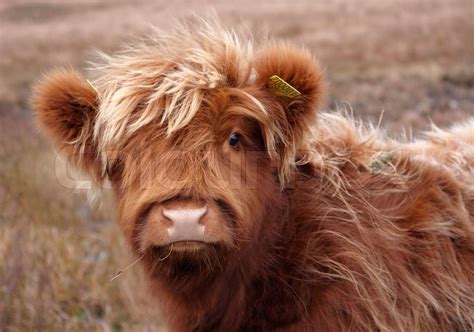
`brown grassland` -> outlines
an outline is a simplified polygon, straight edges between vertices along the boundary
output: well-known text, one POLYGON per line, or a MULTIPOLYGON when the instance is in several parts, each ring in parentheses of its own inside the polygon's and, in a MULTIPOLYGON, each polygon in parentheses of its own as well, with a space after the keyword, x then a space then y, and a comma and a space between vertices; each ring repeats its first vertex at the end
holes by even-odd
POLYGON ((57 167, 58 159, 51 146, 41 138, 32 120, 29 102, 31 85, 50 69, 59 66, 74 66, 83 70, 94 57, 94 49, 114 51, 122 44, 147 32, 152 24, 165 29, 171 26, 176 18, 188 18, 196 13, 206 15, 212 10, 229 26, 245 25, 260 33, 266 29, 271 37, 287 39, 310 48, 323 64, 331 92, 325 109, 350 109, 355 117, 381 124, 391 136, 412 135, 433 123, 442 127, 474 116, 474 5, 472 0, 397 0, 273 1, 261 2, 248 0, 209 2, 204 7, 200 1, 111 1, 10 0, 0 2, 0 331, 51 330, 75 330, 136 331, 164 329, 155 303, 148 298, 139 268, 132 267, 114 280, 110 280, 118 271, 133 262, 115 224, 110 201, 105 192, 105 201, 95 207, 88 202, 85 190, 75 190, 65 183, 65 169, 57 167))

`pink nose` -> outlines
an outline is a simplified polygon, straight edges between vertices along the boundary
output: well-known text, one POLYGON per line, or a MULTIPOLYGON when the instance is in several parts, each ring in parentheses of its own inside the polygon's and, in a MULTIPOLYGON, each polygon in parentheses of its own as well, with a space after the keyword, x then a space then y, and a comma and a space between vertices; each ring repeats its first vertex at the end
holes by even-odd
POLYGON ((168 228, 168 233, 170 242, 191 241, 204 241, 204 236, 205 226, 202 221, 202 219, 206 214, 208 209, 206 204, 206 206, 199 208, 164 209, 162 211, 163 216, 170 220, 171 224, 168 228))

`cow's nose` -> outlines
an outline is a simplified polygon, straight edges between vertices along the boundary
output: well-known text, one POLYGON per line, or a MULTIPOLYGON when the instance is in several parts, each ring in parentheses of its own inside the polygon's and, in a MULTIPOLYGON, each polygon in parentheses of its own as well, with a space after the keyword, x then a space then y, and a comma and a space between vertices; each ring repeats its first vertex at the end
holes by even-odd
POLYGON ((205 206, 198 208, 185 208, 169 209, 163 208, 162 212, 163 216, 167 218, 170 222, 168 228, 168 233, 170 242, 191 241, 204 241, 204 236, 205 226, 202 219, 206 214, 208 210, 207 204, 205 206))

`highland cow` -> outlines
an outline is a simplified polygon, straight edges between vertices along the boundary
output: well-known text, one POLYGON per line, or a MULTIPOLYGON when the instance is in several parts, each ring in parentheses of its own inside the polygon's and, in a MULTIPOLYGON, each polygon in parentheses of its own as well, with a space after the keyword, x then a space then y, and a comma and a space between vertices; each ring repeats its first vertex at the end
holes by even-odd
POLYGON ((75 70, 59 70, 47 76, 35 89, 34 108, 40 128, 65 156, 99 185, 109 180, 115 194, 119 225, 132 250, 146 271, 149 287, 159 303, 172 331, 272 331, 472 331, 474 314, 474 120, 447 131, 435 128, 422 141, 398 142, 384 137, 379 129, 364 128, 351 118, 338 113, 317 113, 324 98, 325 86, 321 69, 308 50, 282 42, 262 41, 256 49, 247 35, 225 30, 216 23, 185 25, 168 34, 159 31, 154 38, 114 56, 105 56, 95 68, 92 87, 75 70))

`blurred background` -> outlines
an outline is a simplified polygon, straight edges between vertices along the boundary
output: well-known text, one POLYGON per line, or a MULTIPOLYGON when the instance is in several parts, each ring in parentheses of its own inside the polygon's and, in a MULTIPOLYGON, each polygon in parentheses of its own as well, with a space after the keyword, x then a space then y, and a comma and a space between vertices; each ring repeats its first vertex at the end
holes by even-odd
POLYGON ((114 223, 113 208, 108 202, 95 206, 88 203, 85 190, 76 191, 61 184, 54 172, 56 158, 53 149, 38 133, 33 122, 29 103, 31 86, 49 69, 59 66, 73 66, 81 70, 87 68, 97 49, 112 52, 123 44, 149 31, 151 24, 165 29, 172 27, 174 19, 215 12, 227 26, 239 26, 244 24, 257 31, 268 30, 271 36, 290 40, 308 46, 320 60, 325 70, 330 90, 327 109, 351 108, 356 118, 378 122, 383 110, 382 126, 394 137, 405 131, 417 137, 420 130, 429 128, 431 122, 442 127, 474 116, 474 2, 470 0, 413 0, 253 1, 143 1, 109 0, 105 1, 1 0, 0 5, 0 331, 51 330, 82 330, 131 331, 156 330, 164 327, 157 306, 147 296, 139 269, 134 267, 110 282, 114 275, 133 261, 114 223))

